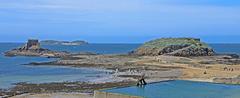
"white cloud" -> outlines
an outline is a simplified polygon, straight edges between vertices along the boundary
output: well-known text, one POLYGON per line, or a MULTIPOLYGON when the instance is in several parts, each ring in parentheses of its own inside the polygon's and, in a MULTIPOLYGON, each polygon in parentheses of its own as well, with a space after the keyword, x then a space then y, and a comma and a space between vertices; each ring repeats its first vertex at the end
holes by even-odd
POLYGON ((25 2, 17 1, 0 2, 0 8, 3 9, 30 10, 79 10, 98 11, 106 11, 104 10, 111 11, 120 11, 124 10, 125 11, 129 11, 138 9, 142 6, 141 2, 136 2, 136 0, 129 1, 127 0, 116 1, 108 0, 33 0, 25 0, 25 2), (26 2, 27 1, 29 2, 26 2))

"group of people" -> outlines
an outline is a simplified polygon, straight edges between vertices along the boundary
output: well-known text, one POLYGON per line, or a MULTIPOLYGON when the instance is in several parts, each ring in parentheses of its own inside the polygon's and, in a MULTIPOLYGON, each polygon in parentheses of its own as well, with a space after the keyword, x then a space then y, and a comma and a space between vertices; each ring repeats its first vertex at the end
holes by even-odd
MULTIPOLYGON (((140 71, 141 73, 140 77, 139 77, 136 85, 139 86, 143 86, 147 84, 145 80, 145 71, 144 71, 146 68, 144 66, 142 71, 140 71)), ((115 71, 115 73, 119 73, 119 69, 117 68, 115 71)), ((132 75, 132 71, 133 73, 134 71, 133 72, 130 68, 129 71, 132 75)))
POLYGON ((142 74, 138 80, 137 85, 138 86, 142 86, 147 84, 145 80, 145 74, 142 74))
POLYGON ((224 71, 234 71, 234 68, 232 68, 224 67, 224 71))

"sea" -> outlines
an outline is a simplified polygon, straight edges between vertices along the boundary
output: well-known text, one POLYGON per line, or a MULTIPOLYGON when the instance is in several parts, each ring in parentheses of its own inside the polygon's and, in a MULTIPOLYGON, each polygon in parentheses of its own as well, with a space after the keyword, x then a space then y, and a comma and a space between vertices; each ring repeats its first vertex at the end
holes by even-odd
MULTIPOLYGON (((43 83, 56 82, 79 81, 90 82, 100 77, 105 77, 109 75, 106 71, 107 70, 103 70, 92 68, 78 68, 58 66, 37 66, 23 65, 32 62, 43 62, 56 60, 56 58, 31 57, 18 56, 16 57, 8 57, 4 56, 4 52, 21 46, 25 44, 21 43, 0 43, 0 89, 5 89, 13 87, 16 83, 24 82, 31 83, 43 83)), ((75 53, 82 52, 92 52, 102 54, 126 54, 132 51, 140 46, 142 44, 88 44, 86 45, 75 46, 53 45, 42 45, 43 48, 47 48, 52 50, 61 51, 66 51, 75 53)), ((210 44, 211 47, 215 49, 218 53, 231 53, 240 54, 240 44, 210 44)))
MULTIPOLYGON (((39 83, 60 82, 69 82, 74 81, 91 82, 100 77, 105 77, 109 75, 107 71, 98 69, 90 68, 75 68, 71 67, 55 66, 35 66, 25 65, 23 64, 27 64, 31 62, 43 62, 57 60, 53 58, 35 57, 26 57, 22 56, 12 57, 8 57, 4 56, 4 52, 21 46, 25 44, 21 43, 0 43, 0 89, 7 89, 12 87, 17 83, 23 82, 32 83, 39 83)), ((118 54, 127 53, 131 51, 139 46, 139 44, 89 44, 87 45, 74 46, 54 45, 42 45, 43 48, 45 48, 58 51, 66 51, 75 53, 82 52, 92 52, 102 54, 118 54)))

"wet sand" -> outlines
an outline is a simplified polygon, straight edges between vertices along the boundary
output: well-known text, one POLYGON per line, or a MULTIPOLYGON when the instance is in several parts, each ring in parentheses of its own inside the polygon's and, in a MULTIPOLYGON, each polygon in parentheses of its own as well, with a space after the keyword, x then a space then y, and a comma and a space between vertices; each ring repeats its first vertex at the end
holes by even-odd
MULTIPOLYGON (((85 93, 92 94, 94 90, 117 87, 135 85, 139 77, 143 74, 145 74, 146 81, 149 83, 153 82, 157 82, 165 80, 178 80, 176 79, 185 80, 198 81, 211 82, 215 82, 214 79, 219 78, 232 78, 240 76, 240 66, 239 59, 228 57, 230 56, 215 56, 193 57, 186 57, 164 56, 166 55, 158 56, 139 56, 117 55, 75 55, 74 57, 68 58, 62 58, 59 60, 51 62, 36 62, 29 64, 32 66, 36 66, 44 64, 50 66, 58 66, 85 67, 91 67, 109 70, 111 75, 110 77, 104 77, 99 79, 92 83, 71 82, 61 83, 54 83, 34 84, 20 83, 9 91, 8 95, 12 96, 17 95, 24 93, 38 94, 41 93, 56 93, 61 92, 70 93, 74 92, 81 93, 85 93)), ((6 91, 2 91, 3 93, 2 95, 7 93, 6 91)))

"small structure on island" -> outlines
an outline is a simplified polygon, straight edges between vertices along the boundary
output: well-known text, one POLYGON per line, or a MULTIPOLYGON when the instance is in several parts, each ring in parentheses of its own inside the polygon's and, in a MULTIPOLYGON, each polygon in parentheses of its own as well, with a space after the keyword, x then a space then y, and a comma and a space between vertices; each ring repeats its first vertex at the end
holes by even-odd
POLYGON ((63 51, 55 51, 43 48, 40 47, 40 44, 38 40, 36 39, 29 39, 25 45, 18 48, 13 49, 4 53, 6 57, 7 56, 35 56, 50 57, 65 57, 71 55, 70 53, 63 51))
POLYGON ((29 39, 26 45, 26 49, 28 50, 29 49, 40 49, 40 44, 38 40, 36 39, 29 39))

